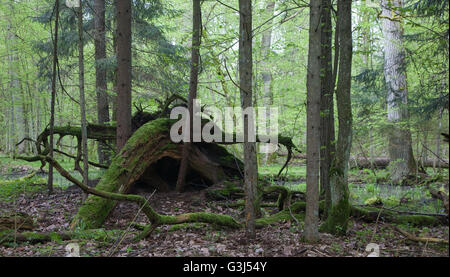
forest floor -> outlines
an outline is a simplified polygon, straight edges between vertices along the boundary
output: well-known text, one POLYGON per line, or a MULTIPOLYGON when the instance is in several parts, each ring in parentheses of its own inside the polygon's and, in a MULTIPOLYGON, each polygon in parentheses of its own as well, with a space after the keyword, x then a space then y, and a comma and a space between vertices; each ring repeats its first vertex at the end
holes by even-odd
MULTIPOLYGON (((152 233, 149 238, 134 243, 133 238, 140 232, 130 223, 148 224, 147 218, 142 213, 138 213, 138 207, 131 203, 120 203, 105 223, 104 229, 98 230, 93 234, 83 236, 82 230, 77 238, 71 241, 54 241, 38 244, 21 244, 13 246, 0 246, 0 256, 67 256, 66 245, 74 242, 80 245, 80 256, 126 256, 130 257, 177 256, 233 256, 270 257, 274 256, 289 257, 335 257, 339 256, 360 257, 367 256, 366 248, 369 243, 378 244, 381 257, 390 257, 405 256, 410 257, 449 256, 448 245, 431 243, 427 244, 407 240, 385 223, 365 223, 352 218, 347 235, 339 237, 322 233, 318 244, 309 244, 302 242, 303 227, 297 225, 296 221, 282 221, 257 230, 257 239, 248 242, 241 230, 224 229, 204 224, 190 224, 171 226, 161 226, 152 233)), ((70 221, 81 203, 83 194, 77 187, 56 188, 55 194, 48 196, 45 188, 16 194, 14 199, 0 200, 0 214, 7 211, 20 211, 32 216, 35 222, 34 232, 67 232, 70 221)), ((163 193, 141 192, 140 194, 148 198, 153 208, 160 213, 173 215, 188 212, 204 211, 231 215, 236 218, 242 218, 242 209, 228 207, 222 203, 207 200, 201 190, 183 193, 163 193)), ((424 227, 420 228, 402 225, 402 229, 419 236, 449 239, 449 226, 424 227)), ((266 215, 274 213, 275 208, 265 208, 266 215)))

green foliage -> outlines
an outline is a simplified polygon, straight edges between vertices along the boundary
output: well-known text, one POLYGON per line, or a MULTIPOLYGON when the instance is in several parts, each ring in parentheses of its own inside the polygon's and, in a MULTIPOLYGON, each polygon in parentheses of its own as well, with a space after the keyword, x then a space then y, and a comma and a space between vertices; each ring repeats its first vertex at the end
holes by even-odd
POLYGON ((46 179, 36 176, 31 177, 33 178, 26 178, 28 179, 21 178, 14 180, 0 180, 0 200, 5 202, 10 201, 14 201, 19 195, 23 194, 27 195, 32 194, 38 192, 42 192, 46 191, 46 183, 47 183, 46 179))

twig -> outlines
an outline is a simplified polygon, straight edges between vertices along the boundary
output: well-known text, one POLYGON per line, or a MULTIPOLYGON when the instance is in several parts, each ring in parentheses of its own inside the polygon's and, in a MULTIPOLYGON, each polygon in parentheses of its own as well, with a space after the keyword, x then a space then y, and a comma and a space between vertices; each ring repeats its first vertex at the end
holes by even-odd
POLYGON ((427 237, 418 237, 405 231, 401 229, 396 226, 389 225, 391 228, 400 233, 408 239, 414 241, 419 242, 423 242, 427 243, 431 242, 438 243, 449 244, 449 241, 444 239, 427 237))
POLYGON ((429 151, 434 155, 440 160, 443 162, 448 165, 449 164, 448 161, 446 161, 439 156, 440 155, 435 154, 432 150, 427 147, 422 143, 422 146, 429 151))

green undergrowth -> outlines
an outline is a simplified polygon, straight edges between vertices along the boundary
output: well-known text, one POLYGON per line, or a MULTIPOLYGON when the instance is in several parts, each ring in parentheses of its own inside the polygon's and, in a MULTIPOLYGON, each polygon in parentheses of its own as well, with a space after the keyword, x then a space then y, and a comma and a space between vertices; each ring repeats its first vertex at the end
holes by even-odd
MULTIPOLYGON (((286 178, 288 180, 294 180, 305 179, 306 177, 306 166, 297 166, 291 165, 286 169, 285 169, 281 175, 282 176, 286 178), (287 169, 287 174, 286 172, 287 169)), ((282 167, 282 164, 273 164, 269 165, 261 166, 258 169, 259 177, 264 179, 266 178, 268 179, 277 177, 277 176, 279 172, 282 167)))
POLYGON ((46 183, 47 183, 46 179, 38 176, 34 176, 30 178, 22 178, 11 180, 6 180, 0 179, 0 201, 9 202, 15 200, 18 196, 23 194, 25 195, 29 195, 40 192, 46 192, 46 183))
MULTIPOLYGON (((62 233, 54 232, 47 233, 27 232, 19 233, 27 238, 25 241, 19 242, 22 244, 37 244, 50 242, 63 243, 67 240, 76 241, 81 244, 85 242, 95 241, 99 243, 109 243, 114 242, 123 234, 124 230, 113 230, 97 229, 83 230, 77 229, 71 232, 62 233)), ((11 247, 18 244, 14 238, 14 230, 6 230, 0 232, 0 245, 3 245, 11 247)))

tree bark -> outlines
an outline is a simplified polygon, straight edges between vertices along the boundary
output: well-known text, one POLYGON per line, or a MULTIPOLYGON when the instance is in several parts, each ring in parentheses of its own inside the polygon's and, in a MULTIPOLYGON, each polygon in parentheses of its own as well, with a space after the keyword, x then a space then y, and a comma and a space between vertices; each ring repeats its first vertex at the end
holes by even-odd
POLYGON ((320 159, 320 121, 321 79, 320 75, 321 63, 321 53, 320 6, 320 1, 310 1, 309 43, 307 77, 307 156, 309 157, 307 161, 307 172, 306 181, 307 185, 306 192, 305 234, 306 241, 311 242, 319 242, 318 226, 319 216, 319 181, 320 159))
MULTIPOLYGON (((270 27, 266 30, 262 33, 261 46, 261 76, 263 84, 263 93, 264 99, 263 103, 267 109, 266 112, 266 119, 270 119, 270 108, 273 104, 272 74, 269 62, 271 54, 272 36, 272 28, 270 27)), ((270 0, 267 3, 265 10, 266 15, 271 18, 273 17, 274 14, 275 2, 270 0)), ((268 153, 264 155, 264 163, 267 163, 270 155, 268 153)), ((269 19, 266 24, 271 27, 273 20, 269 19)), ((267 134, 271 133, 270 132, 270 127, 267 127, 267 134)), ((266 147, 272 147, 272 145, 266 144, 266 147)))
MULTIPOLYGON (((239 0, 240 23, 239 36, 239 70, 241 106, 244 111, 248 107, 252 107, 252 73, 253 75, 252 66, 253 61, 252 56, 252 11, 251 0, 239 0)), ((249 132, 256 132, 256 130, 250 130, 248 126, 255 126, 250 122, 255 120, 254 115, 252 119, 247 115, 243 116, 244 146, 244 177, 246 201, 245 208, 246 220, 245 229, 247 238, 256 238, 255 226, 255 222, 257 202, 256 190, 257 184, 257 167, 256 142, 249 141, 249 132)))
MULTIPOLYGON (((105 34, 105 0, 94 0, 94 20, 95 30, 94 35, 95 55, 96 77, 97 114, 97 119, 99 124, 104 124, 110 121, 107 89, 106 70, 102 63, 106 57, 105 34)), ((109 164, 110 156, 107 146, 103 143, 98 143, 98 159, 100 164, 109 164)))
POLYGON ((337 19, 338 17, 337 27, 339 30, 339 44, 340 50, 338 80, 336 94, 337 98, 338 118, 339 123, 337 147, 331 170, 331 204, 326 222, 321 226, 321 230, 335 234, 345 234, 347 229, 348 219, 350 215, 350 211, 348 181, 348 164, 350 157, 350 153, 352 142, 352 121, 351 98, 352 41, 351 16, 351 0, 338 0, 338 4, 337 19))
POLYGON ((201 23, 201 11, 200 0, 193 0, 193 31, 192 40, 191 63, 190 81, 189 88, 189 96, 188 103, 190 127, 189 130, 190 142, 184 142, 183 152, 176 188, 177 192, 181 192, 184 188, 186 175, 188 170, 188 160, 190 153, 191 148, 191 144, 193 140, 193 126, 194 111, 194 101, 197 97, 198 76, 199 70, 200 44, 201 46, 201 32, 202 28, 201 23))
POLYGON ((331 206, 330 170, 332 160, 334 156, 335 148, 334 142, 335 138, 334 115, 334 104, 333 97, 334 87, 332 77, 332 62, 331 45, 332 41, 331 4, 331 0, 322 0, 321 3, 321 82, 321 112, 320 157, 320 184, 321 194, 325 194, 327 208, 331 206))
POLYGON ((131 74, 132 69, 131 58, 131 15, 132 11, 131 0, 122 0, 120 1, 116 1, 117 16, 117 62, 118 66, 117 73, 118 90, 117 101, 117 150, 119 151, 125 144, 128 139, 131 135, 131 86, 132 88, 131 79, 132 75, 131 74))
MULTIPOLYGON (((53 159, 54 137, 54 132, 55 110, 56 86, 56 80, 58 56, 58 37, 59 15, 59 0, 56 0, 55 3, 56 7, 55 8, 55 29, 53 49, 53 66, 51 90, 51 106, 50 115, 49 138, 49 157, 53 159)), ((53 193, 53 167, 50 163, 49 167, 48 178, 48 193, 51 194, 53 193)))
MULTIPOLYGON (((22 153, 26 152, 25 144, 16 145, 18 141, 21 141, 25 136, 26 123, 24 111, 24 100, 23 98, 19 74, 19 53, 17 45, 16 35, 17 31, 9 15, 7 18, 7 35, 4 39, 8 40, 5 43, 7 47, 8 71, 9 76, 10 76, 8 84, 8 90, 11 96, 11 108, 10 112, 12 125, 10 130, 11 132, 11 145, 13 156, 16 153, 22 153)), ((12 14, 15 12, 14 6, 11 1, 8 6, 12 14)))
POLYGON ((88 162, 87 129, 86 110, 85 93, 84 66, 84 50, 83 27, 83 3, 84 2, 80 1, 80 6, 77 13, 78 19, 79 51, 79 79, 80 101, 80 106, 81 128, 81 141, 82 147, 83 165, 83 169, 82 173, 83 177, 83 183, 87 185, 88 183, 88 172, 89 164, 88 162))
POLYGON ((402 0, 381 0, 382 14, 382 27, 384 39, 385 62, 384 69, 387 91, 387 103, 388 121, 391 125, 388 134, 390 159, 393 163, 391 171, 391 179, 393 183, 400 183, 411 175, 415 175, 417 167, 413 155, 411 139, 411 135, 409 127, 408 94, 406 72, 405 52, 402 41, 403 39, 403 31, 398 9, 403 5, 402 0))

